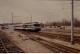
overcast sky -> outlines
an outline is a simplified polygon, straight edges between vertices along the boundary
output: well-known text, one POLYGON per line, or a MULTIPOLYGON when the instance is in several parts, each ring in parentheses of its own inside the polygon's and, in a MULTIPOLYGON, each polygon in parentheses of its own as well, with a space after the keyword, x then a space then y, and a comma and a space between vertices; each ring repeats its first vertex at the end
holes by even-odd
MULTIPOLYGON (((0 23, 1 23, 5 22, 3 23, 10 22, 11 22, 12 16, 12 12, 13 14, 14 22, 30 22, 31 20, 31 16, 32 14, 32 18, 33 22, 43 22, 44 23, 48 21, 48 22, 57 21, 61 21, 63 19, 71 20, 71 1, 62 1, 64 0, 61 1, 57 0, 59 1, 47 0, 0 0, 0 23)), ((75 6, 74 4, 75 8, 74 6, 75 10, 74 8, 75 13, 75 17, 79 19, 80 17, 80 1, 75 1, 75 6)))

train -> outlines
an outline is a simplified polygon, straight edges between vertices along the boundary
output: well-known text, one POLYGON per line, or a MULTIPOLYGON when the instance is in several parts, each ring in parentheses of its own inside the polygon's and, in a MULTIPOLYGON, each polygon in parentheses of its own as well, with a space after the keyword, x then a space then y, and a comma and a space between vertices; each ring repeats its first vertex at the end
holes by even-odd
POLYGON ((27 23, 14 25, 14 29, 17 30, 22 30, 35 31, 40 31, 41 29, 41 27, 39 23, 37 22, 30 22, 32 23, 27 23))

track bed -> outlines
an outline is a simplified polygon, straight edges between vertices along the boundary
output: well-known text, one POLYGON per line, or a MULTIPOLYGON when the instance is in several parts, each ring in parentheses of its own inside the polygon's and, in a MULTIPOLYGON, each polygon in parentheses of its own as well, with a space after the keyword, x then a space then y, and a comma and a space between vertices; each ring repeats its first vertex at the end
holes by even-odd
MULTIPOLYGON (((17 31, 19 32, 23 33, 21 34, 29 35, 33 34, 34 36, 29 38, 31 38, 31 40, 36 41, 46 47, 52 51, 56 53, 61 53, 59 52, 66 53, 79 53, 80 51, 80 50, 76 49, 66 46, 65 46, 61 44, 56 43, 45 40, 38 37, 35 37, 36 34, 37 35, 43 36, 53 39, 58 39, 69 42, 71 41, 69 39, 71 38, 68 36, 60 35, 60 36, 56 34, 50 34, 38 32, 34 32, 22 31, 17 31)), ((79 37, 74 37, 77 39, 79 39, 79 37)), ((79 43, 78 41, 77 43, 79 43)))
MULTIPOLYGON (((68 42, 71 42, 71 36, 70 35, 58 34, 57 34, 52 33, 54 34, 50 33, 36 32, 31 32, 22 30, 22 31, 19 30, 17 31, 25 34, 32 34, 41 36, 53 39, 57 39, 68 42)), ((80 36, 74 36, 74 39, 75 43, 80 44, 80 36)))
POLYGON ((25 52, 16 45, 7 38, 5 33, 0 31, 1 32, 0 35, 0 44, 1 48, 0 46, 0 52, 3 53, 21 53, 25 52))

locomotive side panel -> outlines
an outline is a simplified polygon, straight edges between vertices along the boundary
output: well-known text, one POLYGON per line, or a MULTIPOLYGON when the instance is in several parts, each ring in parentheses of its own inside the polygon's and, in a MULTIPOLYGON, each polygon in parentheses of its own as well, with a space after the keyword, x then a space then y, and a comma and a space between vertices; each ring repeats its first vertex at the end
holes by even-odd
POLYGON ((41 29, 41 27, 39 23, 27 23, 23 24, 14 26, 16 30, 17 29, 19 30, 23 30, 36 31, 40 31, 41 29))

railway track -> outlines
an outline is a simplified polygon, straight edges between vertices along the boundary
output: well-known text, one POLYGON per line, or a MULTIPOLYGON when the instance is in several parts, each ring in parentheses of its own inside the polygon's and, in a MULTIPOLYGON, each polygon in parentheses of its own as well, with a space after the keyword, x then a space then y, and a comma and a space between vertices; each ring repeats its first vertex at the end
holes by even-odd
MULTIPOLYGON (((68 33, 71 33, 71 29, 46 29, 42 31, 46 32, 44 31, 53 32, 55 31, 56 32, 68 33)), ((74 29, 74 33, 79 34, 80 34, 80 29, 74 29)))
MULTIPOLYGON (((71 36, 67 35, 60 34, 56 34, 46 33, 39 32, 35 32, 23 31, 25 30, 21 31, 19 29, 18 33, 19 32, 26 34, 32 34, 41 36, 53 39, 57 39, 68 42, 71 42, 71 36)), ((80 44, 80 36, 74 36, 74 42, 78 44, 80 44)))
POLYGON ((0 53, 8 53, 6 48, 4 44, 0 38, 0 53))
POLYGON ((45 47, 51 50, 52 52, 57 53, 79 53, 80 51, 80 50, 69 47, 56 43, 45 40, 38 37, 30 37, 30 39, 36 41, 41 44, 45 47))
MULTIPOLYGON (((33 36, 29 38, 32 39, 30 40, 36 41, 41 44, 45 47, 56 53, 79 53, 80 51, 80 50, 76 49, 66 46, 56 43, 45 40, 38 37, 33 36)), ((43 35, 40 33, 28 32, 22 31, 22 33, 26 35, 26 34, 31 35, 29 34, 33 34, 36 35, 34 34, 41 35, 39 34, 43 35)), ((19 30, 19 32, 20 32, 20 31, 19 30)), ((48 35, 48 37, 49 37, 49 36, 48 35)))
MULTIPOLYGON (((34 34, 46 37, 53 39, 57 39, 68 42, 71 42, 71 36, 69 35, 60 34, 56 34, 44 33, 40 32, 38 33, 34 33, 34 34)), ((74 42, 78 44, 80 44, 80 36, 74 36, 74 42)))
POLYGON ((4 33, 0 33, 0 53, 23 53, 25 52, 16 45, 7 38, 5 37, 4 33))

